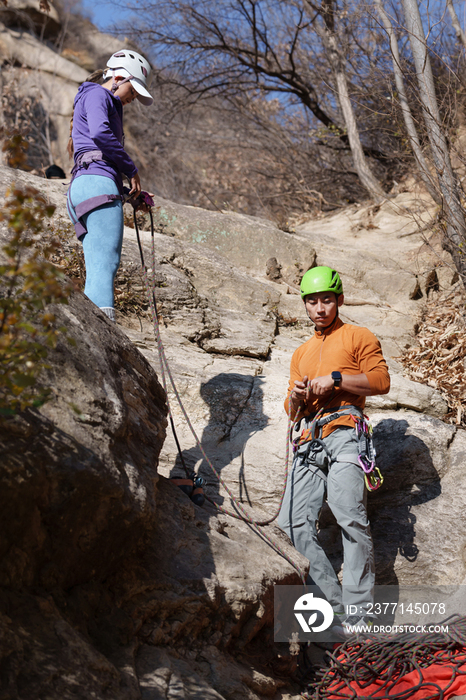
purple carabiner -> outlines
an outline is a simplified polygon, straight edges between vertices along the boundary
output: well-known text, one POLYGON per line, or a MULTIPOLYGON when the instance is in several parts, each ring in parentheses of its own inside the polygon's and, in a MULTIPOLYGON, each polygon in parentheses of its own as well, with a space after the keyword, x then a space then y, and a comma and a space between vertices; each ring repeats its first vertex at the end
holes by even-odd
POLYGON ((375 465, 375 461, 368 462, 367 460, 360 455, 358 455, 358 461, 365 474, 370 474, 374 469, 375 465))

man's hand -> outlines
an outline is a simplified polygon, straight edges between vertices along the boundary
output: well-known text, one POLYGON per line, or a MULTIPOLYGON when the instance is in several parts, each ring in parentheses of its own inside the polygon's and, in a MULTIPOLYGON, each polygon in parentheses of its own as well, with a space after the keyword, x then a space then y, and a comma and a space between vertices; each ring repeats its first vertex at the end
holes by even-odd
POLYGON ((310 388, 312 393, 319 396, 330 394, 334 387, 334 381, 331 375, 327 375, 325 376, 317 377, 310 382, 310 388))
POLYGON ((308 398, 309 393, 309 389, 308 384, 309 381, 307 376, 305 376, 302 381, 295 381, 294 383, 295 385, 292 391, 291 395, 292 405, 295 410, 302 402, 306 403, 308 398))

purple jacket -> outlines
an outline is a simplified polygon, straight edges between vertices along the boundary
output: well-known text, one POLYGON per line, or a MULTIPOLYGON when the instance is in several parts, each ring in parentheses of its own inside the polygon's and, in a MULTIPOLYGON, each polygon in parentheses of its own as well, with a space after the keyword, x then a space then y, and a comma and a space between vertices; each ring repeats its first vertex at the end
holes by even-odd
POLYGON ((121 172, 130 178, 137 174, 137 168, 123 147, 123 107, 119 97, 115 97, 109 90, 95 83, 85 82, 80 86, 74 102, 74 110, 72 136, 74 147, 74 159, 76 164, 84 153, 96 150, 102 151, 106 161, 91 162, 88 166, 80 166, 75 173, 76 177, 86 173, 102 175, 112 178, 116 183, 120 192, 123 193, 121 172))

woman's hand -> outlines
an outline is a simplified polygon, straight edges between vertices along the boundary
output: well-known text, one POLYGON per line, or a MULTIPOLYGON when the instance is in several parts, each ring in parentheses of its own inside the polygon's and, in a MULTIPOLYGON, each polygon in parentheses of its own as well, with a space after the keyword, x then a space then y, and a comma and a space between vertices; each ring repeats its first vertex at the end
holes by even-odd
POLYGON ((131 179, 130 183, 131 185, 131 189, 129 193, 129 196, 134 196, 135 199, 141 192, 141 187, 140 178, 138 173, 136 173, 131 179))
MULTIPOLYGON (((136 211, 149 212, 151 209, 151 205, 149 204, 141 198, 141 202, 139 204, 136 208, 136 211)), ((151 199, 154 197, 154 193, 144 193, 147 194, 151 199)))

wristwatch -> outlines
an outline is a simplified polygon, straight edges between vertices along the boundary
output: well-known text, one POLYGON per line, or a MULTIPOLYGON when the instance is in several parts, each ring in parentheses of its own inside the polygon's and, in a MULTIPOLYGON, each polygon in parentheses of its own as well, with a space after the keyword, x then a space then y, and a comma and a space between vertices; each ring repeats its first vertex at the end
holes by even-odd
POLYGON ((334 385, 337 389, 340 385, 342 380, 342 377, 341 372, 337 371, 332 371, 331 374, 331 376, 334 382, 334 385))

